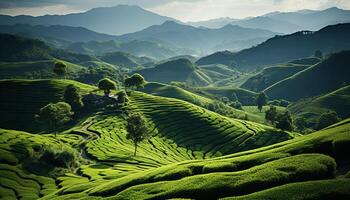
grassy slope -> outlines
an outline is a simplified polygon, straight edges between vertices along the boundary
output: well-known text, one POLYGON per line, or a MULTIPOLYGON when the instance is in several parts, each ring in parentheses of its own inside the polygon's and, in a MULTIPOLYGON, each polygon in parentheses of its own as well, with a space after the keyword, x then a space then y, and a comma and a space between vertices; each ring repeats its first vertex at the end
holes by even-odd
MULTIPOLYGON (((144 88, 140 91, 150 94, 158 96, 173 98, 183 100, 202 107, 206 107, 208 104, 213 103, 215 98, 214 94, 220 96, 218 97, 226 96, 230 97, 234 91, 238 97, 242 100, 248 99, 251 103, 256 98, 251 96, 256 94, 249 91, 242 89, 237 88, 233 89, 227 88, 200 88, 199 89, 203 95, 202 96, 186 90, 178 87, 159 83, 153 82, 146 84, 144 88)), ((244 110, 240 110, 233 108, 229 106, 226 106, 226 109, 231 111, 235 114, 236 118, 244 118, 247 114, 249 121, 255 122, 263 124, 265 123, 265 117, 262 113, 258 113, 252 109, 244 110)))
POLYGON ((305 116, 309 122, 316 122, 319 116, 326 112, 331 110, 337 112, 340 117, 345 118, 350 117, 350 86, 346 86, 334 91, 324 95, 311 99, 301 100, 291 105, 289 108, 294 114, 301 116, 305 116))
POLYGON ((257 94, 254 92, 244 89, 239 88, 223 87, 202 87, 201 86, 200 91, 207 93, 209 96, 226 97, 232 100, 232 96, 234 92, 235 93, 239 101, 244 105, 255 105, 255 101, 257 94))
MULTIPOLYGON (((332 158, 324 155, 316 154, 302 154, 305 153, 324 153, 332 156, 338 159, 345 158, 349 151, 346 146, 350 144, 349 129, 350 120, 346 120, 330 128, 302 137, 273 145, 253 150, 205 160, 188 161, 177 163, 154 169, 151 169, 114 180, 108 181, 100 185, 96 185, 91 189, 86 190, 84 193, 75 194, 71 196, 67 194, 66 198, 71 197, 83 197, 89 194, 97 197, 101 196, 105 197, 113 195, 112 199, 126 199, 131 197, 138 198, 163 199, 166 198, 197 198, 210 197, 212 198, 250 194, 272 187, 294 182, 333 178, 335 171, 335 164, 332 158)), ((306 195, 317 195, 322 188, 323 184, 329 184, 328 181, 323 181, 319 187, 314 186, 312 191, 305 190, 310 193, 300 193, 293 195, 300 198, 306 195)), ((338 191, 342 193, 348 191, 349 185, 343 189, 334 185, 327 191, 338 191)), ((271 193, 278 195, 278 191, 271 193)))
POLYGON ((272 98, 283 99, 294 101, 298 100, 302 98, 310 97, 319 95, 323 93, 327 93, 337 89, 341 87, 345 82, 345 84, 350 82, 349 73, 350 75, 350 69, 347 64, 349 61, 350 55, 350 51, 345 51, 333 54, 322 62, 298 73, 288 78, 278 82, 270 86, 264 90, 267 95, 272 98))
MULTIPOLYGON (((0 76, 2 79, 13 78, 39 78, 37 77, 48 78, 55 77, 55 75, 52 70, 54 65, 54 64, 57 60, 53 59, 51 60, 32 61, 18 62, 0 62, 0 76)), ((67 70, 68 76, 77 72, 83 69, 84 67, 79 65, 63 61, 67 66, 67 70)))
POLYGON ((80 88, 83 94, 95 89, 95 87, 70 80, 57 79, 47 80, 22 80, 0 80, 0 90, 5 92, 0 93, 1 102, 0 107, 0 127, 19 130, 37 130, 39 124, 35 123, 34 115, 39 112, 40 108, 51 102, 58 102, 61 98, 63 92, 66 86, 70 84, 74 84, 80 88))
POLYGON ((300 71, 304 70, 309 67, 311 66, 309 65, 304 65, 288 63, 287 64, 275 66, 267 68, 266 68, 256 75, 250 78, 245 82, 241 85, 241 87, 252 91, 256 91, 258 92, 263 90, 269 86, 279 81, 289 77, 300 71))

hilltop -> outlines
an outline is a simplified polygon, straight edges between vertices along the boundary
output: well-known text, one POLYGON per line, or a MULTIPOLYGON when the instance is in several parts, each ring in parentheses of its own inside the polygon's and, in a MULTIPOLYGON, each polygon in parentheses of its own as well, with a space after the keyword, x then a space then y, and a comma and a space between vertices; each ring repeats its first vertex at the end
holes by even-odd
POLYGON ((322 51, 324 55, 343 50, 349 49, 350 40, 348 36, 350 33, 350 24, 348 23, 331 25, 314 32, 306 31, 297 32, 289 35, 276 36, 256 46, 236 53, 224 52, 219 52, 202 58, 197 61, 196 64, 200 65, 220 63, 228 65, 244 71, 250 71, 254 70, 258 67, 288 62, 288 61, 307 57, 314 55, 315 51, 320 50, 322 51))

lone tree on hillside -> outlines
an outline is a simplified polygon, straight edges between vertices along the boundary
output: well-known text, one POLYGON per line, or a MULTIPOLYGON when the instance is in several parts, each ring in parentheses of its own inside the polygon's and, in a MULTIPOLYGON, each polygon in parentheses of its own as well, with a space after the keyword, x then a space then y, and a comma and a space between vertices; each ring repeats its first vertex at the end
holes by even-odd
POLYGON ((132 89, 136 89, 144 86, 145 82, 145 80, 143 76, 137 73, 133 74, 132 76, 125 79, 125 87, 132 89))
POLYGON ((267 100, 265 99, 267 99, 265 94, 266 93, 263 92, 259 93, 259 94, 256 100, 256 103, 259 110, 261 112, 262 109, 265 104, 266 106, 267 100))
POLYGON ((98 84, 98 88, 101 90, 103 90, 105 95, 107 96, 109 95, 111 90, 116 90, 116 83, 108 78, 104 78, 100 80, 98 84))
POLYGON ((127 139, 131 139, 134 144, 135 148, 134 152, 134 156, 136 156, 137 148, 139 143, 146 139, 150 136, 150 132, 148 126, 147 121, 143 115, 139 113, 133 113, 128 117, 127 122, 127 139))
POLYGON ((265 118, 266 120, 271 122, 272 125, 274 125, 277 120, 278 114, 277 110, 275 106, 270 106, 269 111, 268 109, 265 113, 265 118))
POLYGON ((285 113, 278 115, 277 119, 276 128, 282 129, 283 130, 292 131, 293 129, 293 121, 291 115, 289 111, 286 111, 285 113))
POLYGON ((71 116, 74 114, 71 110, 71 106, 67 103, 63 102, 59 102, 57 103, 51 103, 41 108, 39 114, 35 116, 40 120, 49 123, 54 132, 56 138, 57 131, 57 127, 58 127, 71 120, 71 116))
POLYGON ((328 111, 330 112, 323 113, 320 117, 318 121, 317 128, 318 130, 319 128, 319 130, 336 123, 340 121, 342 119, 340 119, 335 111, 328 111))
POLYGON ((66 64, 60 61, 58 63, 57 61, 54 65, 53 72, 57 75, 61 77, 65 75, 67 71, 67 67, 66 64))
POLYGON ((83 107, 84 105, 82 101, 82 98, 79 92, 79 88, 75 86, 72 83, 65 88, 64 95, 64 101, 68 103, 72 108, 75 112, 76 111, 83 107))

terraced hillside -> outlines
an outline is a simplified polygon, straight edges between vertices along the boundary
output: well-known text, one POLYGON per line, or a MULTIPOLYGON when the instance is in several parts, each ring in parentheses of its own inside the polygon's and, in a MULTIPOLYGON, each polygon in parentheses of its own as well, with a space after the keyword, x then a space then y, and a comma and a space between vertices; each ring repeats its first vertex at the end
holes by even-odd
MULTIPOLYGON (((174 162, 164 166, 142 166, 143 161, 139 160, 133 163, 128 161, 118 163, 112 166, 111 161, 82 167, 82 171, 88 179, 70 175, 61 178, 61 188, 42 199, 70 199, 75 198, 92 199, 101 199, 109 197, 113 199, 151 199, 192 198, 196 199, 209 198, 214 199, 222 197, 257 199, 270 195, 277 198, 298 190, 293 196, 304 199, 325 198, 330 195, 345 199, 349 197, 349 181, 347 173, 349 169, 346 164, 349 160, 346 155, 350 152, 346 147, 349 143, 349 133, 350 121, 347 120, 326 129, 312 134, 269 146, 239 153, 202 160, 174 162), (328 187, 320 192, 321 186, 328 187)), ((156 161, 164 162, 164 158, 154 157, 156 161)), ((177 154, 168 154, 167 157, 177 158, 177 154)), ((147 160, 142 156, 138 156, 138 159, 147 160)))
POLYGON ((33 124, 35 122, 34 115, 39 113, 40 108, 51 102, 58 102, 61 98, 64 90, 67 85, 72 84, 80 88, 82 93, 87 93, 97 88, 78 82, 69 80, 57 79, 52 79, 50 80, 0 80, 0 91, 5 91, 0 93, 1 102, 0 107, 0 127, 4 128, 20 130, 27 130, 36 131, 41 130, 37 123, 33 124))

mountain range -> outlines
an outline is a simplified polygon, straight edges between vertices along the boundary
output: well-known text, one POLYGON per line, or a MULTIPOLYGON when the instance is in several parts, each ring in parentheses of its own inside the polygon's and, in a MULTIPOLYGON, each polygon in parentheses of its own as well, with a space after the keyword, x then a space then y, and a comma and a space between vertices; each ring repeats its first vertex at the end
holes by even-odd
POLYGON ((243 19, 222 18, 205 21, 197 22, 190 22, 189 24, 200 27, 201 26, 213 28, 218 28, 230 24, 237 25, 248 28, 254 28, 265 29, 276 32, 285 33, 291 33, 303 30, 309 30, 314 31, 322 28, 325 26, 338 23, 343 23, 350 22, 350 11, 337 8, 338 7, 333 7, 323 10, 302 10, 294 12, 274 12, 270 13, 260 16, 254 17, 250 17, 243 19))
POLYGON ((222 64, 229 65, 238 69, 248 71, 256 69, 258 67, 287 62, 291 60, 313 56, 316 50, 321 50, 325 54, 331 53, 348 49, 350 48, 350 38, 348 37, 350 34, 350 23, 343 24, 331 25, 315 32, 309 31, 302 31, 287 35, 281 36, 276 36, 254 47, 243 50, 237 53, 227 52, 229 51, 217 52, 211 55, 201 58, 195 63, 199 65, 216 64, 222 64))
POLYGON ((119 35, 138 31, 155 24, 160 24, 168 20, 176 20, 172 18, 159 15, 145 10, 137 6, 122 5, 111 7, 106 7, 94 8, 85 12, 79 13, 75 13, 64 15, 48 15, 35 17, 23 15, 17 16, 0 15, 0 25, 12 25, 20 23, 22 24, 39 25, 61 25, 79 27, 83 27, 94 31, 108 34, 119 35))
POLYGON ((181 47, 195 50, 206 53, 215 51, 219 45, 221 49, 239 50, 250 47, 250 45, 255 45, 279 33, 277 33, 265 30, 259 29, 244 28, 236 25, 227 25, 219 29, 199 28, 182 24, 172 21, 167 21, 160 25, 155 25, 138 32, 123 35, 118 37, 118 39, 123 41, 136 40, 146 40, 155 41, 159 40, 181 47), (249 43, 249 41, 257 41, 253 42, 249 43))

